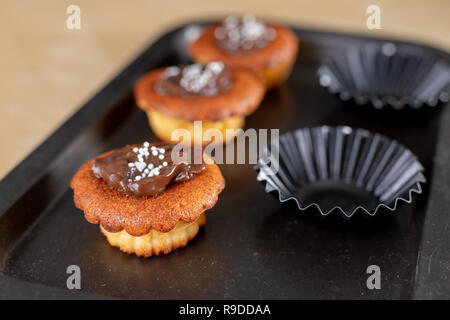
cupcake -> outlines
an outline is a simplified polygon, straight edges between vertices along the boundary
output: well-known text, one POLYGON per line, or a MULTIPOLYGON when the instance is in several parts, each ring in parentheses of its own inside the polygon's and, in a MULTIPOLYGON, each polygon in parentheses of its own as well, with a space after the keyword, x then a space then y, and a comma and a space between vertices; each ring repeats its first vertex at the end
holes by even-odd
POLYGON ((204 66, 197 64, 182 66, 175 66, 151 71, 138 81, 135 87, 134 92, 137 105, 147 113, 150 125, 155 134, 164 141, 174 143, 182 142, 195 143, 206 145, 212 142, 219 143, 224 143, 234 137, 236 131, 226 129, 241 129, 244 125, 245 117, 253 112, 259 105, 265 93, 264 85, 260 79, 250 70, 239 68, 231 70, 221 62, 210 62, 204 66), (203 135, 207 129, 214 129, 221 133, 213 138, 203 135), (173 131, 184 128, 190 136, 181 138, 173 131), (194 126, 194 121, 201 121, 198 127, 194 126))
POLYGON ((264 81, 267 88, 271 88, 281 84, 288 76, 295 61, 298 51, 298 39, 293 31, 280 25, 266 24, 258 20, 252 15, 245 15, 240 19, 234 16, 230 16, 224 19, 222 23, 209 26, 198 39, 189 45, 189 51, 192 59, 198 63, 205 64, 211 61, 219 60, 232 67, 243 67, 251 69, 261 76, 264 81))
POLYGON ((153 255, 167 254, 176 249, 184 246, 197 235, 199 228, 205 224, 204 211, 213 207, 217 202, 219 193, 223 190, 225 183, 219 168, 205 155, 198 161, 188 161, 183 150, 177 151, 173 145, 151 144, 144 142, 143 144, 131 145, 105 153, 85 163, 72 178, 71 187, 74 192, 74 200, 76 207, 84 211, 85 218, 91 223, 100 225, 101 232, 105 235, 110 245, 118 247, 124 252, 143 257, 149 257, 153 255))

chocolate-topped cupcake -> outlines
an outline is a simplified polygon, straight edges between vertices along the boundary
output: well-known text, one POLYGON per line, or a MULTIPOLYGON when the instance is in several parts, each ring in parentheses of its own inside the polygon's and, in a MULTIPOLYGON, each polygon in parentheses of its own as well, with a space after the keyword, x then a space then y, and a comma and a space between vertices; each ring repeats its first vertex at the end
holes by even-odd
POLYGON ((168 142, 180 142, 181 138, 172 134, 178 129, 186 129, 190 136, 189 141, 183 142, 206 144, 211 142, 222 143, 234 137, 234 132, 226 130, 243 128, 245 117, 254 111, 259 105, 265 93, 265 88, 259 77, 249 70, 240 68, 230 69, 221 62, 213 61, 204 66, 197 64, 182 66, 175 66, 151 71, 138 81, 134 90, 135 98, 139 107, 147 112, 150 125, 157 136, 168 142), (209 129, 219 130, 221 137, 204 137, 204 132, 209 129), (194 121, 201 121, 201 128, 194 131, 194 121))
POLYGON ((189 46, 189 51, 194 61, 205 64, 211 61, 219 60, 232 67, 245 67, 253 70, 263 78, 267 88, 271 88, 280 84, 286 79, 290 72, 297 56, 298 48, 298 40, 295 34, 289 29, 280 25, 266 24, 249 13, 242 17, 230 16, 226 18, 220 23, 209 26, 198 39, 189 46))
POLYGON ((190 161, 182 151, 175 151, 173 145, 142 143, 144 144, 130 145, 105 153, 85 163, 74 176, 70 184, 74 192, 75 206, 84 211, 86 219, 91 223, 100 223, 101 230, 111 245, 119 247, 123 251, 145 257, 167 253, 184 246, 198 233, 199 227, 205 224, 204 211, 214 206, 224 186, 224 180, 218 167, 205 154, 198 162, 190 161))

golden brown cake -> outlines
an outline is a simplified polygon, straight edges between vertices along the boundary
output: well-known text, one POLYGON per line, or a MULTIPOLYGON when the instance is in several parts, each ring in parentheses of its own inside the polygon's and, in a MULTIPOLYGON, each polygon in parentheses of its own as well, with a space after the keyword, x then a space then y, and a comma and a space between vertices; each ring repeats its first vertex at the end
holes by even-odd
POLYGON ((122 251, 144 257, 168 253, 187 244, 197 234, 199 227, 205 224, 204 211, 213 207, 217 202, 219 193, 223 190, 225 183, 219 168, 206 156, 198 163, 189 163, 184 160, 172 160, 173 145, 151 144, 147 143, 129 146, 108 152, 86 162, 72 178, 71 185, 74 192, 74 200, 76 207, 84 211, 85 218, 91 223, 100 224, 101 230, 111 245, 119 247, 122 251))
POLYGON ((227 65, 233 67, 242 67, 251 69, 261 76, 264 80, 266 87, 269 89, 279 85, 287 78, 297 57, 299 41, 296 35, 289 28, 278 25, 270 24, 266 24, 256 19, 251 15, 246 15, 241 19, 232 16, 228 17, 221 23, 212 25, 207 28, 198 39, 189 45, 189 51, 191 56, 194 61, 201 64, 205 64, 211 61, 222 61, 227 65))
POLYGON ((167 254, 176 249, 183 247, 198 234, 199 228, 205 225, 206 221, 204 213, 202 213, 198 219, 190 223, 178 222, 174 229, 167 232, 159 232, 154 229, 142 236, 132 236, 124 230, 117 232, 108 232, 100 225, 101 232, 106 236, 107 240, 111 246, 118 247, 122 251, 131 254, 135 254, 141 257, 148 257, 155 255, 167 254))
POLYGON ((204 135, 207 129, 215 129, 221 133, 221 139, 215 143, 223 143, 234 137, 234 133, 226 129, 238 129, 244 127, 245 117, 255 111, 259 105, 265 93, 265 89, 261 79, 250 70, 238 68, 230 70, 220 62, 211 62, 205 66, 197 65, 169 67, 152 71, 139 80, 134 89, 134 93, 137 105, 147 113, 150 125, 157 136, 165 141, 173 143, 181 142, 181 137, 173 135, 176 129, 184 129, 189 135, 187 143, 196 143, 205 145, 213 141, 204 135), (200 121, 198 130, 194 130, 194 121, 200 121))

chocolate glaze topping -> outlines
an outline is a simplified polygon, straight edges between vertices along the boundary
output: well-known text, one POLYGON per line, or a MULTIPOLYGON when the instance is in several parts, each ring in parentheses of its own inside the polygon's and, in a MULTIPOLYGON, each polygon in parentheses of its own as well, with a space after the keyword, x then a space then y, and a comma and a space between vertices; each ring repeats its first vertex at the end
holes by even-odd
MULTIPOLYGON (((144 197, 160 195, 165 189, 174 184, 185 182, 193 178, 207 167, 203 160, 201 164, 191 164, 183 160, 172 161, 172 155, 173 145, 163 144, 151 144, 144 142, 143 144, 133 145, 128 145, 120 149, 115 150, 106 156, 96 159, 92 166, 93 175, 97 178, 103 179, 110 188, 124 193, 130 196, 144 197)), ((180 151, 180 159, 182 155, 182 151, 180 151)))
POLYGON ((155 83, 155 91, 160 95, 183 97, 196 96, 213 96, 226 91, 231 87, 231 77, 229 69, 221 62, 209 62, 206 66, 202 66, 199 64, 195 64, 187 66, 177 66, 166 68, 161 78, 158 79, 155 83))
POLYGON ((222 25, 218 27, 214 30, 214 34, 218 46, 227 52, 232 54, 248 52, 257 49, 265 47, 271 41, 276 37, 276 31, 272 28, 266 26, 263 22, 258 20, 252 14, 246 14, 240 19, 234 16, 230 16, 223 20, 222 25))

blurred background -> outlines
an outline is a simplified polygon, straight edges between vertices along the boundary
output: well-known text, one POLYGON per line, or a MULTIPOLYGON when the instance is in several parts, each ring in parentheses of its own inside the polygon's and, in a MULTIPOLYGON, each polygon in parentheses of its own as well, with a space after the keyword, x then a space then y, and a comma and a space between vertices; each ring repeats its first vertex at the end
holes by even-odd
POLYGON ((259 17, 287 23, 301 27, 390 37, 424 43, 450 51, 450 0, 238 0, 215 1, 211 0, 170 1, 118 0, 39 0, 1 0, 0 5, 0 36, 2 43, 0 54, 0 92, 1 96, 0 113, 0 179, 69 117, 88 99, 162 33, 183 23, 191 21, 235 13, 253 13, 259 17), (78 5, 81 10, 81 30, 66 29, 67 7, 72 4, 78 5), (378 5, 381 9, 381 30, 369 30, 366 26, 367 15, 366 10, 369 5, 378 5))

